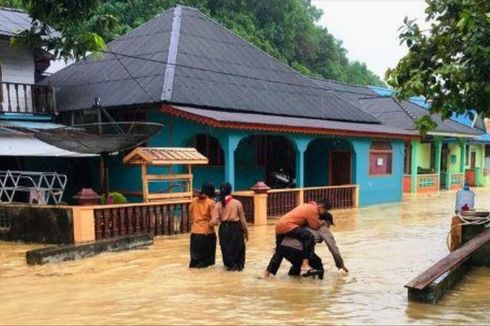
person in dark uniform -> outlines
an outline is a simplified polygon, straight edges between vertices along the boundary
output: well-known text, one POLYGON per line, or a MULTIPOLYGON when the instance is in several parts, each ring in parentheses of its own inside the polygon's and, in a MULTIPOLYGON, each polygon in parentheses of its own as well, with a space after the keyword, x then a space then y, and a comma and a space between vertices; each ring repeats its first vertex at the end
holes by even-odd
MULTIPOLYGON (((299 240, 292 237, 285 237, 277 247, 275 252, 268 266, 264 275, 266 278, 276 274, 281 264, 284 258, 292 264, 288 274, 291 276, 299 276, 301 272, 301 267, 303 263, 303 243, 299 240)), ((337 268, 342 270, 348 274, 348 270, 345 266, 343 260, 339 251, 332 233, 329 229, 331 225, 335 225, 333 221, 333 216, 327 212, 320 216, 320 219, 326 223, 317 230, 307 229, 308 231, 312 233, 316 243, 325 242, 334 259, 337 268)), ((314 270, 313 272, 302 275, 304 276, 317 276, 322 280, 325 272, 321 258, 313 251, 309 259, 309 264, 314 270)))

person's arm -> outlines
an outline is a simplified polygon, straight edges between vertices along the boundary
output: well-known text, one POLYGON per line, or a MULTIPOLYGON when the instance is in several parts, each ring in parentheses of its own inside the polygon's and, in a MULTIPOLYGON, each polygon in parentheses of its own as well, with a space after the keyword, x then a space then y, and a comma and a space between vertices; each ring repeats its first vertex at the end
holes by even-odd
POLYGON ((238 213, 240 221, 244 234, 245 240, 248 241, 248 228, 242 204, 240 203, 242 202, 237 201, 238 209, 238 213))
POLYGON ((327 246, 327 247, 332 255, 335 262, 337 268, 340 269, 344 269, 344 271, 348 272, 344 265, 343 259, 337 246, 333 235, 327 227, 322 227, 318 232, 321 237, 327 246))
POLYGON ((220 206, 222 205, 216 204, 215 204, 212 209, 211 214, 211 220, 209 224, 212 226, 214 226, 218 225, 220 217, 220 206))

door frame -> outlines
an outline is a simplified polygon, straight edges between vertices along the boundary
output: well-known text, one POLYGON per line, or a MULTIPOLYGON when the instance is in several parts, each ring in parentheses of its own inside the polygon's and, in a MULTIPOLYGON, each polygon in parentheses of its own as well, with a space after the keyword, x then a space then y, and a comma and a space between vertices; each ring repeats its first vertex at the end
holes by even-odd
POLYGON ((353 173, 352 168, 352 163, 353 151, 351 150, 340 150, 335 149, 329 151, 328 170, 328 184, 332 186, 332 175, 333 175, 332 171, 333 167, 332 162, 333 155, 331 154, 338 153, 349 153, 349 184, 352 184, 352 177, 353 173))

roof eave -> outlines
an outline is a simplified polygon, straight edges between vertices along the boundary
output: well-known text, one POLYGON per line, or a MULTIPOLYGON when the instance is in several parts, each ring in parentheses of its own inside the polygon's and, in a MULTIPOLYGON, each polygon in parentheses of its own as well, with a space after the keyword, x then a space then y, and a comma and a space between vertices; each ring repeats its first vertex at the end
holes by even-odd
POLYGON ((193 114, 188 112, 184 112, 169 105, 162 105, 161 111, 168 114, 191 121, 211 126, 215 128, 230 129, 253 130, 264 132, 279 132, 303 134, 316 135, 322 135, 365 138, 365 137, 376 138, 384 138, 404 140, 421 139, 420 134, 409 132, 397 134, 397 133, 378 132, 358 131, 335 129, 309 128, 305 127, 283 126, 273 125, 254 122, 252 123, 221 121, 211 118, 193 114))
POLYGON ((464 134, 460 133, 442 132, 435 131, 431 131, 427 133, 429 134, 427 135, 436 136, 448 137, 461 138, 471 138, 476 139, 482 135, 464 134))

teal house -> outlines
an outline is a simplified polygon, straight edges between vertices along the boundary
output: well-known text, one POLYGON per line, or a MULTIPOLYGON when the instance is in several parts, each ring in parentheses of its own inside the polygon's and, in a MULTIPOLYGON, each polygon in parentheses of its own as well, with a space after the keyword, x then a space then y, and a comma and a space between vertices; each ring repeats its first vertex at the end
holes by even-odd
MULTIPOLYGON (((401 201, 406 143, 419 138, 416 131, 383 124, 373 115, 341 96, 345 91, 320 85, 316 81, 306 77, 234 34, 196 9, 176 6, 107 45, 107 52, 100 57, 91 57, 66 67, 49 78, 48 82, 55 87, 59 122, 70 125, 105 120, 109 117, 117 121, 150 121, 164 124, 164 129, 148 141, 147 147, 195 147, 209 159, 209 165, 194 168, 194 188, 199 188, 202 182, 211 181, 217 184, 226 181, 232 184, 236 191, 248 190, 258 181, 263 181, 273 188, 308 189, 340 189, 338 193, 356 188, 359 206, 401 201), (103 110, 93 104, 98 101, 103 110)), ((110 158, 110 171, 111 188, 136 199, 141 195, 140 169, 122 165, 123 152, 110 158)), ((155 190, 168 191, 179 184, 154 184, 155 190)))

